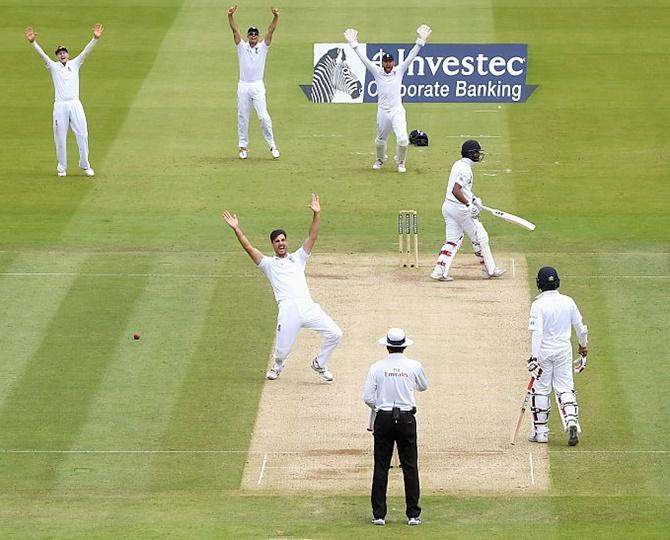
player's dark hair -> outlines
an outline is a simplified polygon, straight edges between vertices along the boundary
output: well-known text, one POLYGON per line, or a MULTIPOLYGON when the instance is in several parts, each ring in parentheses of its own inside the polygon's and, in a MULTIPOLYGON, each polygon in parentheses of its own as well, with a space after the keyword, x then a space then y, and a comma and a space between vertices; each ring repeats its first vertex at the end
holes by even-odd
POLYGON ((403 353, 406 348, 407 347, 395 347, 387 346, 387 351, 390 353, 403 353))
POLYGON ((270 238, 271 242, 275 242, 274 241, 278 236, 283 234, 286 238, 287 236, 285 230, 281 229, 274 229, 270 234, 270 238))

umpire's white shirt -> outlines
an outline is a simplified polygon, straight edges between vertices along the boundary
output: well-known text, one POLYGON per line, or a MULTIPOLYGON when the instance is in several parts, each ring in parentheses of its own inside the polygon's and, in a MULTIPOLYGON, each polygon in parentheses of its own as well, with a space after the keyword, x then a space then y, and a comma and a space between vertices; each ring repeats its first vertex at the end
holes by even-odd
POLYGON ((97 43, 97 39, 93 38, 79 55, 74 58, 70 59, 64 64, 59 61, 53 61, 42 49, 35 40, 32 45, 43 60, 52 77, 55 95, 55 101, 65 101, 79 99, 79 70, 85 59, 97 43))
POLYGON ((455 184, 459 184, 465 197, 470 201, 472 198, 474 176, 473 178, 472 165, 473 161, 465 157, 458 160, 453 164, 449 178, 445 200, 448 201, 462 204, 453 194, 453 189, 455 184))
POLYGON ((574 326, 580 345, 587 346, 587 327, 583 324, 582 316, 573 299, 554 290, 549 290, 538 295, 531 305, 529 324, 529 329, 532 333, 532 347, 531 356, 538 358, 545 358, 559 354, 571 354, 571 331, 574 326))
POLYGON ((239 62, 239 67, 240 73, 239 77, 241 82, 251 82, 262 81, 264 76, 264 70, 269 47, 264 40, 259 41, 255 47, 251 47, 248 42, 241 40, 237 45, 237 50, 239 62))
POLYGON ((408 358, 402 353, 391 353, 385 358, 375 363, 370 367, 365 385, 363 398, 366 404, 376 411, 382 410, 389 411, 396 407, 404 411, 409 411, 416 406, 414 391, 425 391, 428 386, 428 380, 420 362, 408 358))
POLYGON ((305 273, 305 266, 309 255, 302 247, 293 253, 289 253, 286 257, 268 256, 263 256, 261 261, 258 266, 270 281, 276 300, 278 304, 284 301, 294 301, 298 302, 311 303, 312 300, 306 280, 305 273))

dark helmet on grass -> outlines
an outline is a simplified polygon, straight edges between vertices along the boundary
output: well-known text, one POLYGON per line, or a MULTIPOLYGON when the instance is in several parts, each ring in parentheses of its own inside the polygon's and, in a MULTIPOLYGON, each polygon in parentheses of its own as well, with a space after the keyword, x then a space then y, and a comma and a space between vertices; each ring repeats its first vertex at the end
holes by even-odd
POLYGON ((474 162, 478 162, 483 161, 486 152, 482 150, 482 148, 479 142, 475 140, 468 140, 463 143, 461 150, 462 157, 469 158, 474 162))
POLYGON ((536 280, 537 288, 543 292, 549 290, 555 290, 559 288, 560 284, 560 279, 557 272, 555 268, 548 266, 540 268, 538 272, 536 280))

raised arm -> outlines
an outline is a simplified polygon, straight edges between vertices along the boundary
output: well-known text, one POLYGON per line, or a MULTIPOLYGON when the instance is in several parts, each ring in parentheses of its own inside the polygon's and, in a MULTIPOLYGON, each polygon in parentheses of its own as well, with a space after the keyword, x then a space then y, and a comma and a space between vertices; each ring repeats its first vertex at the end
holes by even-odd
POLYGON ((359 48, 358 37, 358 31, 352 28, 350 28, 344 31, 344 36, 349 44, 354 50, 366 67, 372 74, 378 71, 378 66, 375 66, 359 48))
POLYGON ((264 41, 267 46, 270 46, 272 40, 273 34, 277 26, 280 11, 277 7, 272 7, 271 9, 273 16, 273 18, 268 28, 265 36, 264 41))
POLYGON ((251 244, 239 227, 239 221, 236 215, 226 211, 223 212, 223 217, 226 222, 234 232, 239 242, 243 248, 252 259, 256 265, 260 264, 263 257, 263 254, 251 244))
POLYGON ((234 15, 237 9, 237 5, 234 5, 227 10, 229 24, 232 31, 235 44, 238 45, 241 41, 241 37, 237 23, 234 18, 234 15))
POLYGON ((410 50, 410 52, 403 62, 399 64, 397 68, 399 72, 404 73, 408 68, 410 64, 418 54, 421 48, 425 45, 428 38, 432 31, 430 27, 426 25, 421 25, 417 30, 418 37, 417 37, 415 46, 410 50))
POLYGON ((37 35, 34 31, 32 27, 27 27, 25 31, 26 38, 32 45, 35 50, 45 63, 48 67, 52 62, 52 61, 49 57, 38 44, 36 41, 36 35, 37 35))
POLYGON ((102 35, 104 28, 102 24, 96 23, 92 29, 93 37, 89 43, 85 47, 80 54, 75 57, 72 61, 80 64, 83 63, 86 58, 90 53, 93 49, 102 35))
POLYGON ((309 207, 310 207, 313 213, 313 218, 310 227, 308 237, 303 244, 303 248, 306 253, 310 254, 318 236, 320 224, 320 205, 319 198, 316 194, 312 193, 309 207))

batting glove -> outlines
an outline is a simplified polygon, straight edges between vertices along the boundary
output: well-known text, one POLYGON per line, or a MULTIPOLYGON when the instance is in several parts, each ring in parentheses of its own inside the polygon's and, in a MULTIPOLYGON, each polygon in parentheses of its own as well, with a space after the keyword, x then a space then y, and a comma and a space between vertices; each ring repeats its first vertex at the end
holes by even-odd
POLYGON ((527 360, 527 368, 531 375, 537 380, 539 380, 541 376, 543 371, 538 362, 536 358, 532 357, 527 360))
POLYGON ((480 209, 474 204, 470 204, 468 207, 470 214, 473 219, 477 219, 479 217, 480 213, 480 209))
POLYGON ((587 359, 583 356, 580 356, 576 359, 575 359, 573 363, 574 367, 574 372, 577 373, 581 373, 585 368, 587 363, 587 359))
POLYGON ((352 28, 350 28, 345 30, 344 35, 345 38, 352 48, 354 48, 358 47, 358 31, 352 28))
POLYGON ((472 201, 473 206, 474 205, 481 211, 483 203, 481 198, 475 196, 472 201))
POLYGON ((422 25, 417 28, 417 33, 419 37, 417 38, 416 43, 421 46, 425 45, 428 38, 432 31, 430 27, 426 25, 422 25))

